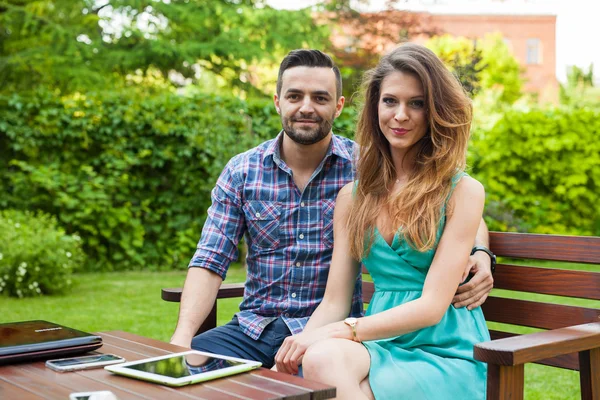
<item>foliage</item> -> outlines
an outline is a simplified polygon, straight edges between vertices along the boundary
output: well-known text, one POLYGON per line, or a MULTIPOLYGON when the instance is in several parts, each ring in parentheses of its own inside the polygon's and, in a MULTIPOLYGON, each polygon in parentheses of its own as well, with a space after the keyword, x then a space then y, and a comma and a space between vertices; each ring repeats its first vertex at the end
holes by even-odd
POLYGON ((457 77, 465 89, 471 96, 475 96, 481 89, 481 74, 486 66, 483 61, 482 53, 482 49, 477 47, 477 43, 470 41, 465 38, 457 38, 447 35, 431 38, 427 45, 435 52, 457 77))
POLYGON ((495 126, 476 142, 476 157, 472 160, 474 176, 481 180, 487 191, 486 219, 491 230, 591 235, 600 235, 600 216, 597 205, 600 201, 600 144, 596 139, 600 133, 600 110, 575 110, 559 109, 535 110, 527 111, 507 111, 495 126))
POLYGON ((165 80, 174 76, 173 82, 190 83, 208 73, 217 75, 231 86, 251 91, 251 66, 256 63, 277 63, 283 54, 294 48, 318 45, 328 37, 327 28, 314 22, 309 10, 290 11, 274 10, 263 0, 178 0, 164 1, 142 0, 0 0, 0 77, 6 91, 30 89, 39 85, 71 91, 102 86, 120 86, 128 74, 150 74, 157 72, 165 80))
POLYGON ((597 108, 600 108, 600 88, 594 87, 593 64, 589 65, 587 72, 582 68, 575 66, 569 67, 567 73, 567 82, 560 85, 560 103, 571 107, 578 108, 589 106, 597 108))
POLYGON ((76 235, 69 236, 58 226, 55 218, 43 213, 36 214, 11 210, 2 210, 0 214, 0 293, 4 292, 12 296, 21 297, 42 295, 62 292, 70 287, 71 282, 70 277, 73 270, 80 268, 85 258, 81 249, 80 238, 76 235))
POLYGON ((420 35, 429 36, 441 33, 431 22, 431 18, 425 14, 398 10, 394 9, 399 0, 387 0, 384 5, 384 9, 378 12, 365 12, 364 7, 368 2, 364 0, 331 0, 321 2, 317 8, 319 12, 319 21, 323 21, 333 29, 330 44, 323 49, 333 55, 341 71, 343 80, 343 93, 351 104, 353 100, 352 95, 358 89, 364 71, 375 66, 382 55, 386 50, 420 35))
POLYGON ((429 40, 426 45, 434 51, 450 69, 454 72, 465 87, 465 89, 475 95, 479 92, 492 89, 502 91, 498 100, 503 103, 511 104, 520 98, 523 81, 521 75, 521 67, 499 35, 487 35, 480 40, 473 40, 462 37, 457 38, 447 35, 435 37, 429 40))
MULTIPOLYGON (((0 189, 4 194, 0 200, 0 208, 42 210, 55 216, 68 232, 78 232, 90 261, 86 270, 132 269, 151 264, 162 268, 185 267, 195 248, 210 201, 210 192, 223 167, 230 157, 276 135, 281 129, 281 124, 270 99, 252 99, 247 102, 231 97, 196 94, 191 97, 184 97, 168 91, 130 90, 105 94, 71 95, 62 97, 55 93, 41 91, 30 97, 15 95, 0 97, 0 170, 5 171, 0 177, 0 189)), ((349 109, 336 123, 336 131, 351 136, 353 114, 349 109)))

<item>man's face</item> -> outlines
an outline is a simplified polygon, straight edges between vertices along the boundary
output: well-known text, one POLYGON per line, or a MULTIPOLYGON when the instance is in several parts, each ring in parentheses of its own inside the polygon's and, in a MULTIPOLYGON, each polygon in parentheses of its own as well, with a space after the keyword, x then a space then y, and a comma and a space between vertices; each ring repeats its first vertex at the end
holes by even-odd
POLYGON ((341 113, 345 98, 336 99, 336 81, 335 74, 331 68, 298 66, 285 70, 282 76, 282 86, 280 95, 274 95, 274 102, 277 110, 281 117, 283 128, 288 137, 298 144, 309 145, 319 142, 326 137, 331 131, 334 119, 341 113))

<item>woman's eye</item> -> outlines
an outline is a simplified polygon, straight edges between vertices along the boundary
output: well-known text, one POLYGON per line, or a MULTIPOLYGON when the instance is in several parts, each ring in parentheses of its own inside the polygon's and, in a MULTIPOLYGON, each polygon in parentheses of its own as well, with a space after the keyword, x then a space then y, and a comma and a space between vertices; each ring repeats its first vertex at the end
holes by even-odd
POLYGON ((422 100, 414 100, 409 103, 411 107, 416 108, 423 108, 424 106, 424 101, 422 100))
POLYGON ((395 99, 387 97, 386 97, 382 99, 382 102, 385 104, 395 104, 395 99))

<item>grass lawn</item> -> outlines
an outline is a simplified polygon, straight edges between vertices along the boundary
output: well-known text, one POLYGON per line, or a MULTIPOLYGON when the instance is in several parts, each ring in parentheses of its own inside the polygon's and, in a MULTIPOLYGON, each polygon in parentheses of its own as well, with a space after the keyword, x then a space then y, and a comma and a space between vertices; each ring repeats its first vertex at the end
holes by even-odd
MULTIPOLYGON (((182 287, 185 277, 186 271, 176 272, 135 272, 80 274, 72 276, 73 288, 69 293, 63 295, 18 299, 0 295, 0 322, 41 319, 92 332, 114 330, 122 330, 165 341, 169 341, 177 322, 179 303, 172 303, 161 300, 160 293, 162 287, 182 287)), ((239 303, 239 299, 219 300, 220 313, 218 323, 223 324, 230 320, 239 303)), ((244 282, 246 272, 240 267, 231 267, 228 273, 227 283, 244 282)))
MULTIPOLYGON (((90 332, 114 330, 122 330, 161 340, 168 341, 176 325, 178 310, 178 303, 170 303, 160 300, 160 288, 182 286, 185 278, 185 271, 175 272, 135 272, 92 274, 81 274, 73 276, 74 288, 66 295, 36 298, 16 299, 0 296, 0 322, 42 319, 90 332)), ((543 366, 528 364, 525 369, 526 385, 525 400, 560 400, 580 398, 578 373, 543 366)), ((240 299, 219 300, 218 325, 226 323, 237 310, 240 299)), ((245 271, 238 265, 230 267, 226 283, 243 282, 245 278, 245 271)), ((600 302, 594 301, 569 300, 566 303, 598 308, 600 302)), ((536 299, 539 295, 525 295, 521 298, 536 299)), ((598 266, 585 266, 581 269, 597 270, 598 266)), ((557 302, 565 303, 565 299, 556 297, 557 302)), ((550 268, 553 264, 544 264, 550 268)), ((545 300, 550 296, 542 296, 545 300)))

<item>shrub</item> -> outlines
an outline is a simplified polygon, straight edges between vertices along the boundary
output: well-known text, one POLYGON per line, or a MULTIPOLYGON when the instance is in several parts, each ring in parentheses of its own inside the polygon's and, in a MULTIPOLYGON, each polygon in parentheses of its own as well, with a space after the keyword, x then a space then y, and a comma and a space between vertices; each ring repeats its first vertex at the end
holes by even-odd
MULTIPOLYGON (((0 208, 40 210, 55 216, 68 233, 78 232, 82 238, 83 247, 90 261, 85 269, 106 271, 145 268, 162 269, 185 268, 195 249, 210 202, 210 192, 226 162, 233 156, 244 151, 265 140, 274 138, 282 127, 271 99, 251 99, 244 101, 233 97, 199 94, 186 97, 164 90, 130 89, 126 91, 66 96, 42 91, 27 95, 0 96, 0 191, 0 208)), ((346 110, 336 122, 336 131, 351 137, 352 110, 346 110)))
POLYGON ((600 214, 597 207, 600 202, 600 143, 597 139, 600 134, 600 110, 584 109, 549 109, 547 110, 509 111, 492 128, 474 142, 473 173, 486 187, 487 197, 486 214, 490 229, 526 232, 590 235, 600 235, 600 214))
POLYGON ((2 210, 0 214, 0 292, 7 293, 12 296, 22 297, 56 293, 64 291, 70 286, 71 282, 69 278, 73 270, 80 269, 85 259, 84 255, 81 249, 80 238, 76 235, 66 235, 63 229, 59 228, 54 217, 41 213, 22 212, 13 210, 2 210))

